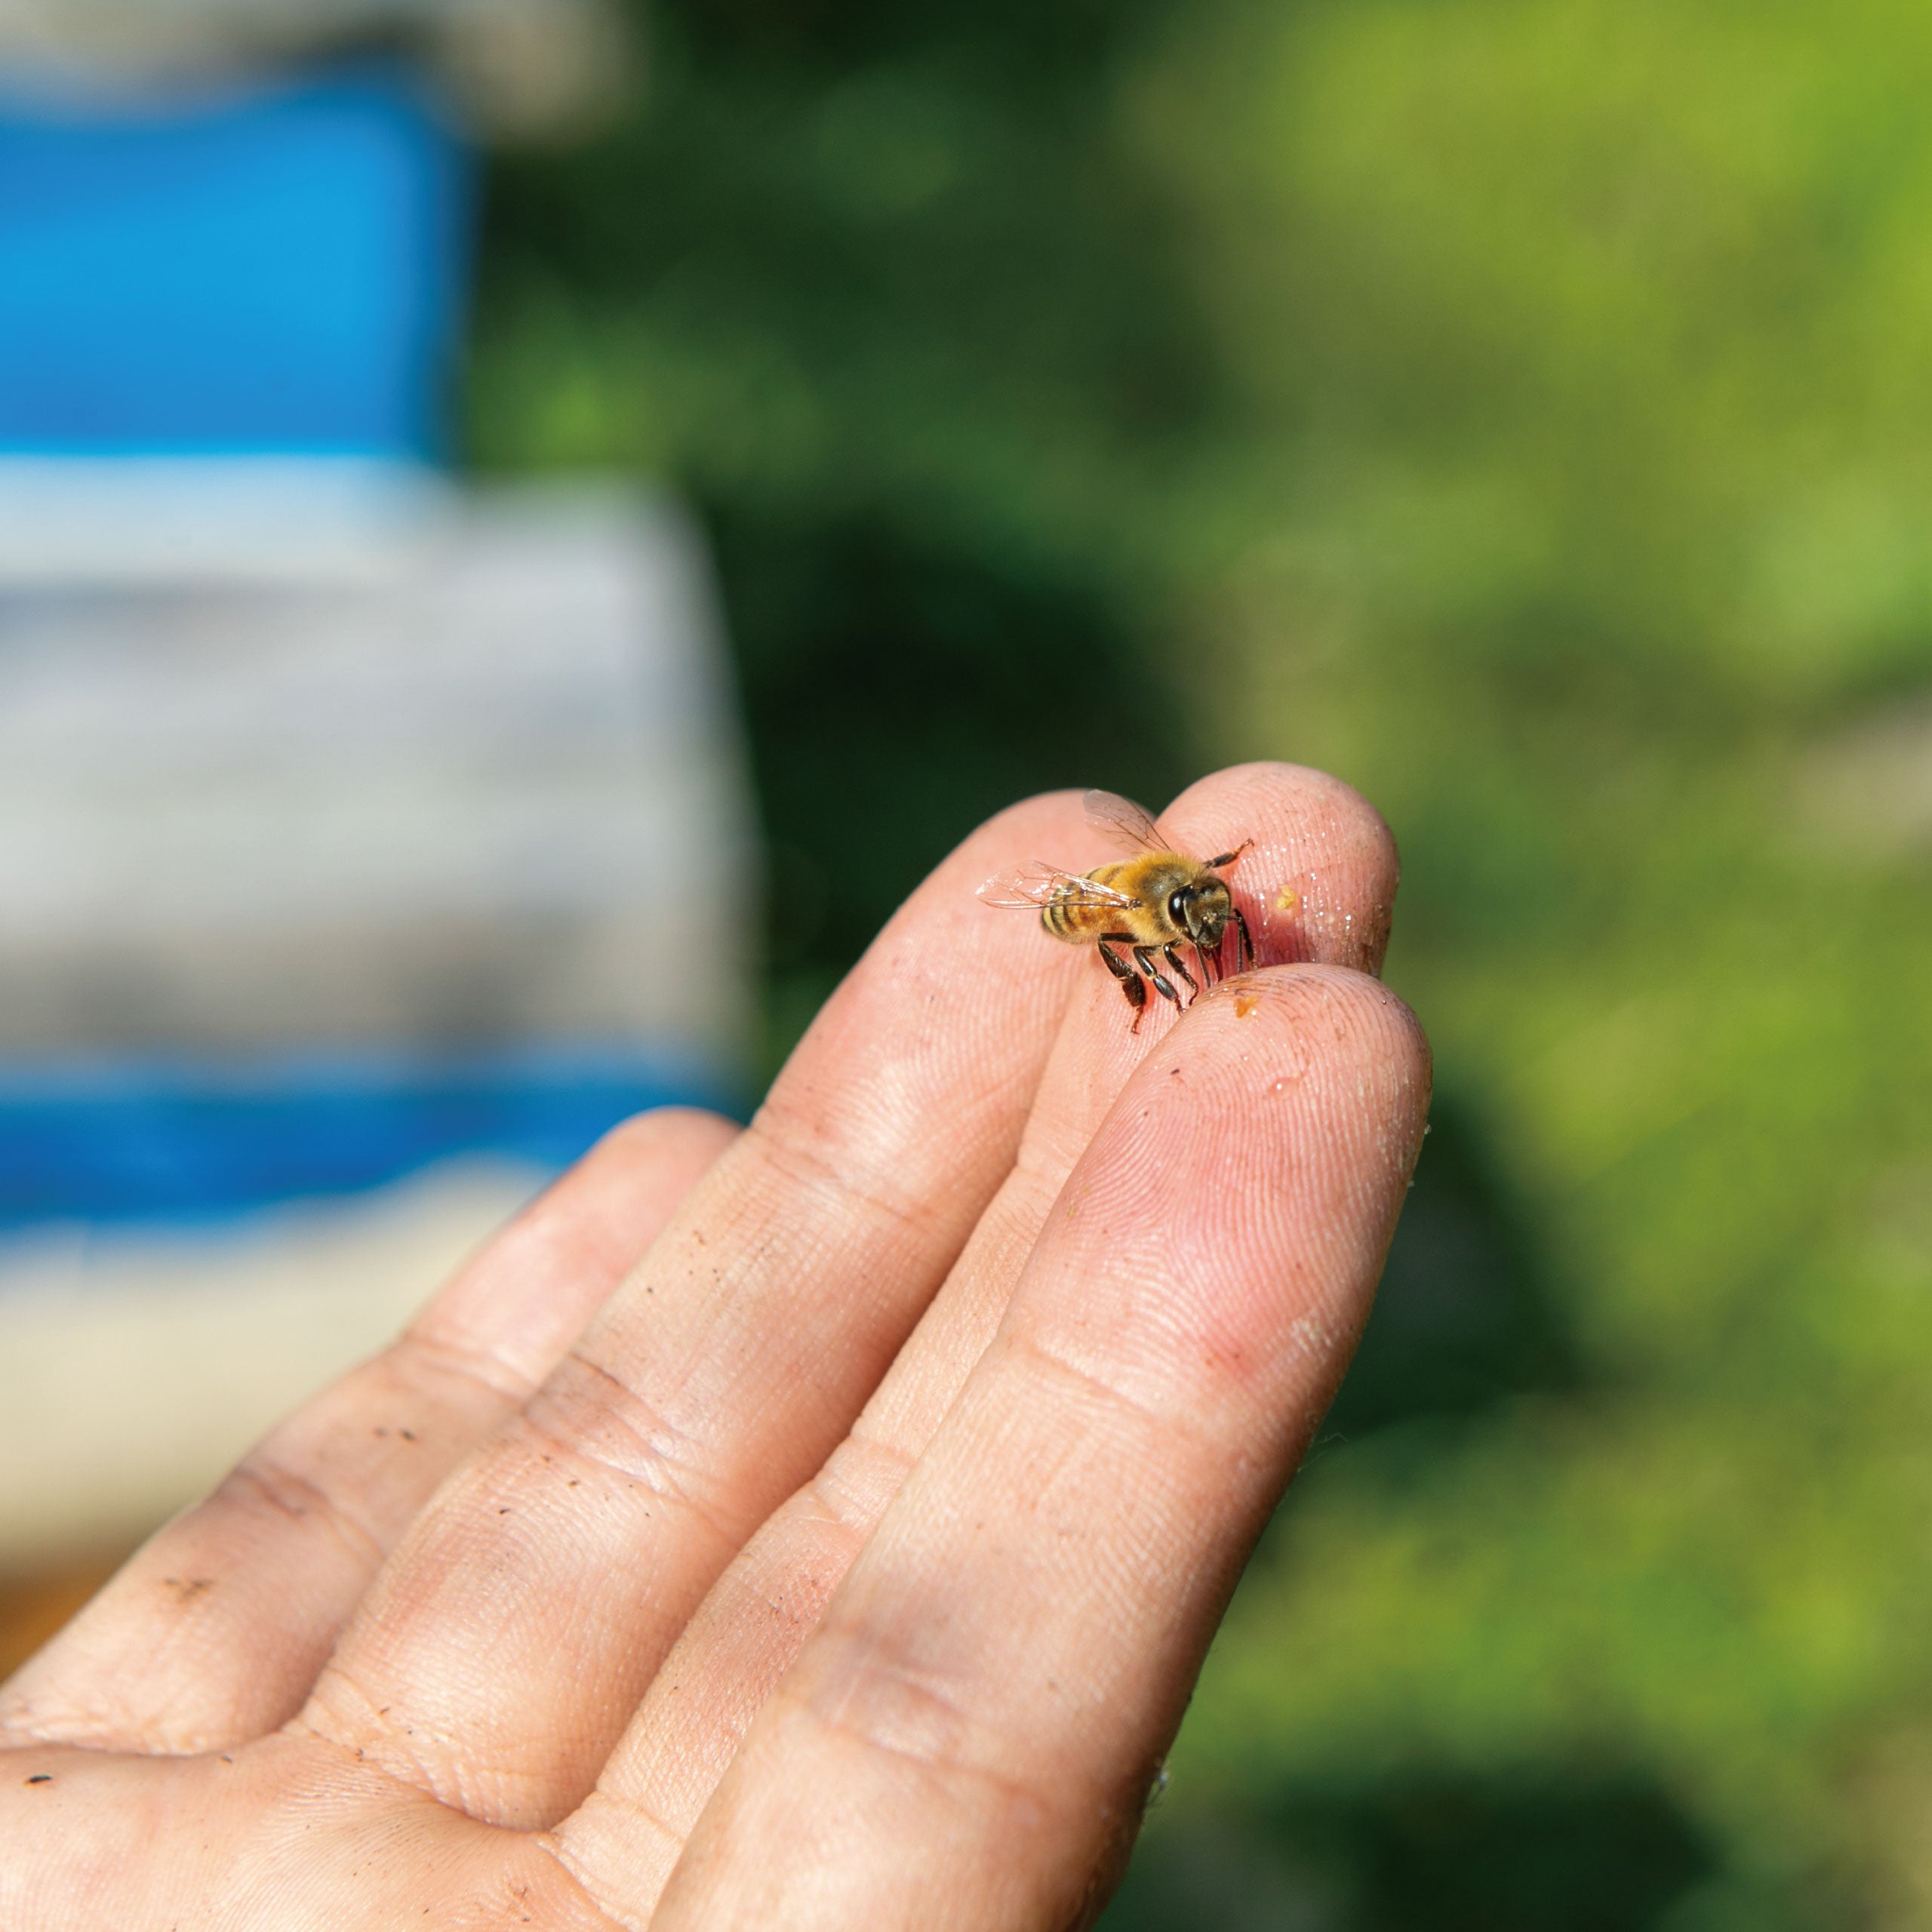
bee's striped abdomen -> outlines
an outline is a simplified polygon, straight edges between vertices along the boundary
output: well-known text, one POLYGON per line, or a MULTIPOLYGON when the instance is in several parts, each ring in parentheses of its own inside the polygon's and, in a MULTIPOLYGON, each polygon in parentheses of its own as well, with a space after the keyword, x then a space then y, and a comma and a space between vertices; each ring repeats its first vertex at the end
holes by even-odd
POLYGON ((1073 903, 1064 889, 1041 909, 1041 921, 1047 931, 1057 938, 1072 943, 1078 943, 1085 937, 1078 924, 1082 909, 1073 903))
MULTIPOLYGON (((1091 894, 1083 898, 1076 881, 1067 880, 1041 909, 1041 924, 1054 937, 1072 944, 1091 943, 1118 924, 1128 909, 1124 905, 1095 902, 1091 894)), ((1102 885, 1116 885, 1116 876, 1125 869, 1118 861, 1099 866, 1083 876, 1102 885)))

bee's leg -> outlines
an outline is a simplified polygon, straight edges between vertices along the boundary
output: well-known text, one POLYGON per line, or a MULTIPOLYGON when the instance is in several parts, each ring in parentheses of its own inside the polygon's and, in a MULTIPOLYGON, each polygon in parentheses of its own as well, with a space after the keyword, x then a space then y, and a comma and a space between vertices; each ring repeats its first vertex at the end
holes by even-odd
POLYGON ((1254 964, 1255 955, 1249 928, 1244 916, 1238 908, 1231 908, 1232 917, 1238 933, 1238 955, 1240 971, 1244 971, 1251 969, 1254 964))
POLYGON ((1187 987, 1190 995, 1190 1004, 1192 997, 1198 996, 1200 987, 1188 971, 1175 945, 1171 944, 1162 949, 1164 956, 1170 968, 1187 987))
POLYGON ((1105 934, 1099 942, 1097 948, 1106 966, 1115 977, 1135 1014, 1131 1030, 1137 1032, 1145 1008, 1146 997, 1146 984, 1133 968, 1110 950, 1109 943, 1131 943, 1131 934, 1105 934))
POLYGON ((1154 963, 1152 947, 1136 946, 1132 948, 1133 956, 1141 971, 1162 995, 1178 1007, 1182 1004, 1180 995, 1173 985, 1159 971, 1154 963))
POLYGON ((1235 850, 1204 862, 1209 869, 1217 869, 1232 864, 1255 842, 1251 838, 1235 850))

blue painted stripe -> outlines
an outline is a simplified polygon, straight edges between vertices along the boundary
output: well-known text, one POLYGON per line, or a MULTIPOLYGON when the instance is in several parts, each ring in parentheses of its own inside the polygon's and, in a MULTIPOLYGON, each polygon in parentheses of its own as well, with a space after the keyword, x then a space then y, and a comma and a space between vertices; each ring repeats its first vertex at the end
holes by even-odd
POLYGON ((724 1065, 703 1056, 622 1048, 540 1049, 458 1058, 396 1055, 312 1056, 229 1065, 158 1060, 29 1066, 0 1063, 0 1229, 52 1219, 173 1220, 218 1217, 295 1197, 352 1192, 384 1184, 453 1155, 495 1152, 561 1170, 617 1121, 650 1106, 681 1103, 739 1112, 743 1094, 724 1065))

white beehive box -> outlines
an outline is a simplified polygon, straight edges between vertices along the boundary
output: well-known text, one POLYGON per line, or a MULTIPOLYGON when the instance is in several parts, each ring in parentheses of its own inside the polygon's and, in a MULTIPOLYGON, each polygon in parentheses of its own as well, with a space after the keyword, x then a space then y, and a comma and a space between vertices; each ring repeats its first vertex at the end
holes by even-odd
MULTIPOLYGON (((0 1143, 38 1158, 33 1123, 54 1115, 78 1141, 169 1084, 268 1106, 264 1131, 300 1134, 304 1084, 406 1102, 412 1082, 485 1078, 514 1113, 518 1081, 566 1083, 586 1067, 651 1096, 713 1098, 730 1093, 747 1030, 752 820, 706 561, 690 525, 671 508, 620 491, 555 488, 465 496, 432 481, 244 463, 178 466, 13 465, 0 481, 0 1143)), ((0 1229, 0 1364, 17 1394, 0 1409, 0 1569, 131 1537, 191 1496, 303 1390, 378 1344, 449 1263, 540 1182, 545 1156, 485 1135, 392 1162, 375 1189, 279 1203, 249 1189, 183 1216, 97 1211, 88 1190, 39 1215, 18 1190, 0 1229)))

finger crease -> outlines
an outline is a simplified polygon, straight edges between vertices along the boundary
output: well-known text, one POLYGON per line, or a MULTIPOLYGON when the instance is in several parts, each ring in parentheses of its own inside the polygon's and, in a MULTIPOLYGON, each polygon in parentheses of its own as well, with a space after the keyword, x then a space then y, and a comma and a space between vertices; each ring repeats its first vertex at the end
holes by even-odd
POLYGON ((484 1341, 464 1343, 432 1338, 420 1330, 412 1327, 398 1340, 397 1349, 424 1358, 430 1367, 481 1389, 510 1405, 528 1400, 536 1385, 531 1377, 484 1341))
POLYGON ((826 1517, 862 1540, 876 1526, 883 1508, 901 1487, 915 1460, 909 1453, 884 1438, 863 1436, 855 1430, 837 1449, 810 1481, 809 1490, 826 1517), (855 1472, 849 1466, 857 1459, 863 1466, 855 1472))
POLYGON ((747 1134, 758 1135, 765 1161, 782 1176, 800 1185, 818 1188, 907 1226, 918 1226, 929 1219, 929 1211, 923 1202, 897 1201, 860 1182, 801 1140, 777 1133, 761 1118, 755 1118, 747 1134))
MULTIPOLYGON (((624 1932, 646 1932, 655 1908, 654 1901, 642 1918, 633 1917, 604 1892, 597 1873, 574 1851, 567 1831, 537 1833, 531 1842, 554 1860, 591 1906, 624 1932)), ((635 1818, 658 1834, 681 1855, 685 1840, 638 1801, 596 1791, 575 1815, 579 1817, 592 1805, 609 1805, 635 1818)))
POLYGON ((533 1435, 585 1465, 632 1487, 641 1483, 653 1497, 678 1504, 735 1549, 744 1531, 714 1497, 718 1480, 688 1453, 694 1441, 599 1365, 573 1349, 567 1360, 588 1371, 605 1395, 593 1404, 594 1426, 587 1428, 565 1420, 574 1403, 546 1389, 523 1411, 522 1423, 533 1435), (600 1435, 617 1438, 635 1453, 623 1454, 614 1440, 608 1448, 595 1438, 600 1435), (553 1412, 558 1420, 544 1419, 553 1412))
POLYGON ((1105 1404, 1137 1419, 1158 1436, 1180 1438, 1196 1446, 1213 1447, 1208 1437, 1179 1414, 1161 1411, 1105 1377, 1075 1364, 1037 1339, 1020 1331, 1009 1331, 1004 1348, 1020 1357, 1022 1367, 1044 1380, 1056 1380, 1103 1398, 1105 1404))
POLYGON ((337 1540, 365 1573, 373 1574, 386 1555, 386 1544, 376 1530, 317 1483, 257 1450, 239 1463, 220 1485, 215 1496, 246 1501, 251 1498, 285 1517, 302 1521, 312 1518, 337 1540))
MULTIPOLYGON (((781 1690, 780 1695, 792 1695, 816 1725, 829 1734, 848 1739, 881 1756, 915 1766, 941 1778, 960 1777, 986 1785, 1018 1804, 1053 1810, 1066 1804, 1068 1780, 1056 1777, 1051 1795, 1045 1787, 1017 1774, 1001 1771, 987 1764, 974 1762, 957 1752, 886 1736, 880 1728, 844 1715, 833 1715, 814 1701, 807 1702, 781 1690)), ((960 1730, 974 1724, 972 1717, 951 1700, 902 1671, 872 1664, 866 1671, 874 1683, 886 1684, 903 1700, 915 1700, 935 1706, 960 1730)))
MULTIPOLYGON (((371 1767, 400 1789, 427 1798, 455 1811, 463 1810, 442 1796, 436 1771, 418 1747, 420 1740, 399 1706, 377 1706, 336 1663, 326 1664, 303 1712, 287 1722, 282 1730, 327 1746, 366 1771, 371 1767), (321 1728, 314 1714, 319 1709, 333 1720, 338 1714, 337 1704, 346 1692, 358 1709, 352 1731, 321 1728)), ((432 1740, 446 1746, 448 1740, 432 1740)))

